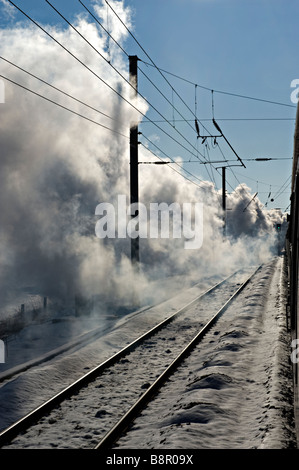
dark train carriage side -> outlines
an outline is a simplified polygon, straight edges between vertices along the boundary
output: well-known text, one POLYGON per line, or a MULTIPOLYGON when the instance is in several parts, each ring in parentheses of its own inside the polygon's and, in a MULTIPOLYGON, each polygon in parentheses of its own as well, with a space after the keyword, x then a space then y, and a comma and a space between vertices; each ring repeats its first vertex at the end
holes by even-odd
MULTIPOLYGON (((286 240, 286 244, 288 260, 289 299, 290 315, 290 321, 292 340, 299 339, 299 313, 298 290, 299 286, 298 277, 299 272, 298 267, 299 242, 298 231, 299 207, 299 121, 299 107, 298 107, 295 127, 294 142, 293 167, 292 172, 291 203, 288 230, 286 240)), ((294 376, 295 394, 295 414, 297 433, 297 439, 299 444, 299 365, 297 359, 292 361, 293 363, 294 376)), ((296 347, 298 352, 298 344, 296 347)), ((296 355, 299 359, 299 354, 296 355)))

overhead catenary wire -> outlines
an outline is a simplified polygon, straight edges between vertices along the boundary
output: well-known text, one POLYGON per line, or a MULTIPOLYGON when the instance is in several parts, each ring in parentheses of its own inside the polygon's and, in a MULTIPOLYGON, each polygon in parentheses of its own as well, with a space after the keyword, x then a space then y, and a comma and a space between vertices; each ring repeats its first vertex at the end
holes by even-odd
MULTIPOLYGON (((180 167, 181 169, 201 182, 201 183, 208 184, 210 184, 203 180, 202 180, 195 175, 184 168, 183 169, 181 164, 177 162, 164 151, 155 143, 143 133, 140 133, 146 140, 164 155, 165 157, 170 159, 172 163, 180 167)), ((156 156, 158 156, 157 155, 153 153, 150 149, 140 142, 145 148, 151 152, 156 156)), ((160 158, 161 160, 161 157, 157 157, 160 158)))
MULTIPOLYGON (((187 180, 198 187, 202 190, 211 192, 210 191, 210 189, 205 188, 201 186, 197 183, 184 175, 181 172, 170 166, 169 167, 170 169, 174 171, 187 180)), ((159 156, 143 144, 141 143, 145 149, 149 151, 152 155, 158 158, 163 163, 169 163, 171 162, 166 162, 159 156)), ((188 173, 197 179, 201 182, 207 184, 205 181, 201 180, 197 177, 186 170, 182 168, 181 169, 187 173, 188 173)), ((216 194, 219 200, 221 196, 216 190, 216 194)), ((173 163, 177 165, 179 166, 181 165, 172 160, 172 164, 173 163)), ((233 191, 234 192, 235 192, 234 188, 230 185, 229 185, 233 191)), ((157 148, 163 153, 164 153, 158 146, 157 148)), ((144 137, 148 140, 154 145, 151 141, 144 136, 144 137)))
MULTIPOLYGON (((212 101, 212 114, 213 116, 212 121, 215 122, 214 115, 214 91, 216 90, 211 89, 205 88, 211 91, 212 101)), ((189 83, 192 83, 195 87, 195 91, 198 85, 189 81, 189 83)), ((225 161, 227 161, 223 153, 224 152, 221 152, 223 157, 224 157, 225 161)), ((292 119, 293 120, 295 118, 287 118, 288 120, 292 119)), ((219 150, 221 150, 220 146, 218 144, 219 150)), ((245 159, 248 161, 250 161, 250 159, 245 159)), ((235 177, 238 182, 240 183, 236 177, 235 177)), ((233 174, 234 174, 233 170, 231 170, 233 174)), ((228 141, 228 145, 230 145, 229 143, 228 141)), ((274 119, 276 118, 271 118, 274 119)), ((239 158, 238 155, 237 157, 239 158)), ((149 63, 148 65, 150 65, 149 63)), ((211 120, 210 118, 209 120, 211 120)), ((243 158, 242 160, 244 160, 243 158)))
MULTIPOLYGON (((259 181, 259 184, 262 184, 268 186, 272 186, 281 187, 281 185, 275 184, 277 185, 267 182, 259 181)), ((256 179, 248 176, 244 176, 242 175, 243 177, 252 181, 256 182, 256 179)), ((235 173, 238 174, 241 176, 241 174, 237 172, 235 173)))
MULTIPOLYGON (((288 157, 276 158, 269 157, 269 158, 247 158, 241 160, 248 161, 268 161, 275 160, 273 161, 284 160, 293 160, 292 157, 288 157)), ((198 161, 196 160, 184 160, 184 163, 198 163, 198 161)), ((225 161, 228 162, 235 162, 235 160, 226 159, 225 161)), ((213 161, 213 163, 222 163, 222 160, 218 160, 220 161, 213 161)), ((206 161, 208 162, 204 162, 201 164, 207 164, 212 162, 206 161)))
MULTIPOLYGON (((138 69, 142 74, 163 97, 172 107, 173 108, 173 112, 176 111, 182 118, 182 122, 186 122, 193 130, 193 128, 187 119, 184 118, 178 109, 174 106, 173 101, 171 102, 163 93, 140 67, 138 67, 138 69)), ((129 55, 121 45, 114 38, 104 26, 98 19, 81 0, 78 0, 79 2, 86 10, 91 16, 101 27, 106 33, 110 39, 112 39, 126 56, 129 57, 129 55)), ((172 86, 170 85, 171 86, 172 94, 172 99, 174 90, 172 86)), ((164 122, 166 121, 162 120, 158 122, 164 122)), ((107 7, 108 9, 108 5, 107 3, 107 7)), ((154 121, 157 122, 159 121, 154 121)))
MULTIPOLYGON (((158 146, 152 140, 142 133, 142 137, 144 138, 160 152, 174 164, 180 167, 181 168, 180 164, 178 163, 164 151, 158 146)), ((194 174, 183 168, 183 172, 184 170, 185 172, 199 181, 203 184, 210 184, 203 180, 202 180, 196 176, 194 174)), ((162 160, 159 156, 155 154, 152 150, 147 147, 141 142, 139 143, 142 145, 155 156, 162 160)))
MULTIPOLYGON (((195 124, 196 122, 198 125, 198 120, 202 126, 207 132, 211 137, 211 133, 202 123, 200 119, 199 121, 196 115, 185 102, 186 101, 182 100, 184 104, 185 104, 187 108, 193 115, 195 119, 195 124)), ((231 149, 235 154, 240 162, 245 168, 245 166, 229 142, 223 134, 221 130, 220 129, 221 135, 225 140, 231 149)), ((142 49, 150 59, 152 62, 154 67, 156 67, 170 86, 172 87, 172 86, 169 82, 164 76, 148 55, 144 50, 137 40, 135 38, 133 34, 129 31, 130 33, 140 46, 142 49)), ((213 92, 212 94, 212 110, 213 116, 214 116, 214 107, 213 92)), ((221 152, 222 156, 223 156, 225 161, 226 161, 226 159, 222 151, 221 150, 220 146, 217 141, 217 143, 218 147, 221 152)), ((219 174, 219 172, 211 163, 211 167, 214 168, 219 174)), ((215 126, 215 121, 214 117, 213 118, 212 120, 214 124, 215 126)), ((210 179, 214 178, 209 175, 210 179)), ((145 62, 143 61, 141 60, 141 62, 145 62)))
MULTIPOLYGON (((1 59, 13 66, 32 77, 40 81, 48 86, 85 106, 86 106, 112 120, 116 119, 85 103, 71 95, 56 87, 46 81, 22 68, 10 61, 1 56, 0 55, 0 59, 1 59)), ((107 127, 102 125, 101 124, 66 107, 61 105, 53 100, 51 100, 44 96, 39 93, 29 89, 29 88, 22 85, 7 78, 7 80, 20 87, 25 89, 25 90, 30 92, 62 108, 83 118, 88 120, 93 123, 103 127, 111 131, 111 132, 115 132, 127 138, 128 139, 129 137, 125 135, 107 127)), ((186 170, 186 172, 196 178, 196 176, 186 170)))
MULTIPOLYGON (((146 117, 148 116, 144 116, 147 120, 149 122, 154 123, 154 121, 148 118, 146 117)), ((12 3, 15 7, 16 5, 13 4, 14 3, 9 0, 7 1, 10 1, 11 5, 12 3)), ((34 22, 35 21, 30 18, 25 14, 26 16, 34 22)), ((192 155, 192 151, 191 153, 189 149, 185 149, 189 151, 187 152, 190 152, 192 155)), ((135 108, 136 109, 140 114, 140 110, 139 110, 135 108)), ((106 3, 110 6, 108 2, 106 0, 106 3)), ((171 137, 175 142, 175 138, 174 140, 172 136, 170 136, 171 137)), ((117 93, 116 89, 115 91, 114 89, 113 91, 117 93)), ((160 131, 161 129, 164 133, 164 130, 160 128, 160 131)), ((124 99, 125 99, 122 95, 121 97, 124 99)), ((219 90, 216 90, 217 93, 219 90)), ((184 118, 183 121, 186 121, 184 118)), ((17 8, 21 11, 18 7, 17 8)), ((167 122, 169 121, 167 120, 166 120, 167 122)), ((189 145, 190 145, 190 144, 188 141, 189 145)), ((179 143, 180 145, 182 144, 180 143, 179 143)), ((40 27, 39 24, 38 26, 40 27)), ((32 90, 27 90, 30 91, 32 90)), ((78 112, 77 114, 79 115, 78 112)), ((170 134, 165 134, 168 135, 170 134)), ((80 3, 82 3, 81 1, 80 3)), ((62 47, 64 47, 63 45, 62 47)), ((264 99, 263 101, 265 101, 264 99)), ((131 104, 130 102, 129 104, 131 104)), ((278 104, 277 102, 276 104, 278 104)), ((84 117, 83 115, 82 117, 84 117)), ((104 125, 103 127, 105 127, 104 125)), ((46 1, 47 1, 48 0, 46 0, 46 1)), ((79 0, 79 1, 80 1, 81 0, 79 0)), ((49 2, 48 1, 48 3, 49 3, 49 2)), ((22 13, 23 13, 23 12, 22 11, 22 13)), ((52 37, 52 39, 53 39, 53 38, 52 37)), ((55 40, 55 39, 54 38, 54 40, 55 40)), ((56 40, 56 42, 57 42, 57 41, 56 40)), ((61 45, 61 44, 60 43, 60 45, 61 45)), ((69 52, 69 51, 68 50, 68 52, 69 52)), ((77 58, 77 60, 78 60, 78 59, 77 58)), ((106 59, 105 58, 105 60, 106 60, 106 59)), ((98 78, 99 78, 99 77, 98 76, 98 78)), ((107 83, 106 82, 106 84, 107 84, 107 83)), ((108 84, 108 86, 109 86, 109 85, 108 84)), ((173 90, 173 87, 172 88, 173 90)), ((214 91, 215 91, 215 90, 214 89, 214 91)), ((141 112, 141 114, 142 114, 142 113, 141 112)), ((163 120, 163 122, 164 122, 164 121, 163 120)), ((171 124, 171 123, 170 122, 170 124, 171 124)), ((172 125, 172 127, 173 127, 173 126, 172 125)), ((219 146, 219 148, 220 148, 220 147, 219 146)), ((194 154, 193 153, 193 155, 194 155, 194 154)), ((196 155, 195 154, 195 156, 196 156, 196 155)))
MULTIPOLYGON (((88 70, 97 78, 105 84, 120 97, 124 100, 137 111, 150 121, 150 119, 139 110, 131 103, 116 90, 110 85, 106 82, 97 74, 74 54, 67 48, 62 44, 40 25, 10 0, 8 0, 9 2, 34 24, 39 28, 63 49, 88 70)), ((190 153, 198 158, 198 155, 193 153, 182 144, 175 139, 171 136, 163 129, 158 126, 157 127, 182 147, 190 153)), ((28 91, 33 91, 28 89, 28 91)), ((46 101, 50 101, 49 99, 46 101)), ((91 121, 93 120, 88 119, 91 121)))
POLYGON ((280 188, 272 197, 272 199, 273 201, 279 198, 283 192, 286 188, 289 183, 290 185, 290 181, 292 177, 292 175, 290 175, 285 182, 280 188))
MULTIPOLYGON (((212 120, 214 123, 214 93, 220 93, 247 99, 259 101, 272 104, 285 106, 294 108, 298 108, 295 106, 268 100, 256 98, 257 97, 252 97, 239 94, 226 92, 202 86, 196 83, 169 72, 163 69, 159 68, 154 63, 154 67, 165 73, 167 73, 187 82, 195 86, 195 88, 199 87, 211 92, 212 98, 212 116, 213 114, 212 120)), ((235 175, 232 169, 230 167, 230 169, 237 181, 241 184, 235 175)), ((141 61, 147 65, 153 66, 150 64, 144 61, 141 61)), ((293 120, 296 118, 291 118, 293 120)), ((286 119, 290 120, 290 118, 286 119)), ((219 148, 220 150, 220 145, 219 148)))
MULTIPOLYGON (((99 123, 85 116, 58 103, 53 100, 46 97, 35 91, 30 89, 22 84, 18 83, 11 79, 0 74, 0 77, 25 90, 51 103, 82 118, 90 122, 106 129, 112 132, 114 132, 128 139, 129 139, 129 136, 123 134, 99 123)), ((190 182, 194 184, 203 190, 207 190, 204 188, 189 178, 184 175, 176 169, 172 168, 175 172, 179 174, 190 182)), ((186 170, 182 169, 187 173, 201 182, 207 184, 204 180, 200 180, 197 176, 186 170)), ((149 149, 140 142, 144 147, 148 151, 161 160, 163 160, 159 156, 155 154, 149 149)), ((173 159, 171 163, 173 163, 179 166, 173 159)), ((155 144, 148 139, 149 140, 153 145, 155 144)), ((164 161, 163 161, 163 163, 169 163, 164 161)), ((159 151, 163 152, 160 148, 159 151)))
MULTIPOLYGON (((64 15, 56 8, 51 4, 49 0, 45 0, 49 5, 50 7, 54 9, 57 13, 86 43, 104 60, 109 64, 118 75, 131 87, 135 90, 134 85, 115 67, 103 56, 103 54, 88 41, 72 23, 66 19, 64 15)), ((184 139, 193 149, 197 150, 182 133, 172 126, 171 122, 164 117, 160 111, 158 111, 156 107, 151 104, 141 93, 137 91, 138 95, 158 114, 180 135, 180 137, 184 139)), ((146 116, 143 114, 142 112, 143 116, 146 116)))
MULTIPOLYGON (((172 91, 176 93, 176 94, 195 118, 196 122, 197 121, 197 117, 196 116, 190 108, 176 91, 167 79, 159 69, 140 43, 124 22, 113 8, 109 3, 107 0, 105 0, 106 3, 111 9, 115 15, 131 36, 140 48, 149 59, 153 65, 159 72, 168 85, 171 87, 172 91)), ((222 135, 237 157, 241 162, 243 166, 245 166, 232 147, 228 141, 222 133, 222 135)), ((203 128, 211 135, 211 134, 206 127, 202 124, 203 128)), ((50 2, 47 0, 46 0, 48 4, 50 2)), ((82 4, 81 0, 79 0, 81 4, 82 4)), ((214 124, 215 126, 215 122, 213 120, 214 124)), ((212 179, 210 175, 210 179, 212 179)), ((181 132, 180 135, 182 135, 181 132)), ((199 158, 198 155, 197 158, 199 158)))
MULTIPOLYGON (((205 127, 197 117, 196 112, 193 112, 191 109, 182 98, 175 90, 173 86, 171 84, 156 66, 152 60, 136 38, 135 37, 122 21, 120 18, 119 18, 122 23, 127 29, 130 34, 134 39, 142 50, 152 62, 154 66, 155 66, 167 83, 180 99, 189 111, 190 111, 194 118, 197 135, 199 138, 199 131, 198 123, 199 121, 203 128, 211 137, 211 132, 205 127)), ((209 170, 207 170, 208 175, 211 180, 214 180, 214 177, 210 175, 209 170)), ((197 106, 197 100, 195 95, 195 109, 197 106)), ((210 166, 215 169, 216 171, 218 170, 213 167, 213 165, 210 166)), ((203 157, 206 159, 204 155, 203 157)), ((138 68, 141 70, 143 69, 138 68)), ((142 59, 141 62, 143 62, 142 59)), ((118 16, 116 13, 115 14, 118 16)), ((195 92, 196 94, 196 89, 195 92)))
MULTIPOLYGON (((193 112, 190 108, 176 91, 171 84, 163 74, 161 70, 156 65, 152 59, 140 43, 135 36, 120 17, 107 0, 105 0, 106 4, 110 7, 113 12, 118 19, 125 28, 130 35, 146 56, 151 62, 151 65, 154 66, 166 82, 173 90, 178 97, 192 114, 194 116, 193 112)), ((203 126, 208 133, 209 131, 203 126)), ((145 63, 144 61, 140 59, 140 61, 145 63)))
MULTIPOLYGON (((205 188, 193 180, 182 174, 182 173, 171 166, 169 166, 169 168, 179 174, 179 175, 198 187, 200 189, 204 191, 211 191, 207 188, 205 188)), ((160 160, 160 161, 165 162, 161 157, 147 147, 141 142, 141 145, 154 156, 160 160)), ((182 170, 188 173, 197 179, 199 179, 200 182, 208 184, 205 181, 201 180, 191 173, 184 169, 182 170)), ((172 161, 171 163, 177 164, 176 162, 172 161)))
MULTIPOLYGON (((110 131, 115 132, 120 135, 129 139, 129 137, 105 126, 64 106, 44 96, 39 93, 32 90, 0 74, 0 77, 7 80, 12 83, 41 98, 64 109, 76 115, 110 131)), ((184 175, 179 171, 172 167, 170 167, 171 169, 190 182, 194 184, 203 190, 208 190, 184 175)), ((158 150, 165 154, 169 158, 170 158, 172 163, 180 167, 180 165, 176 162, 152 142, 150 139, 143 135, 144 138, 150 142, 150 143, 158 148, 158 150)), ((209 184, 205 181, 200 179, 195 175, 183 168, 183 171, 199 181, 204 184, 209 184)), ((161 157, 156 154, 146 146, 140 142, 146 150, 152 153, 156 157, 165 163, 161 157)), ((231 185, 229 186, 234 190, 231 185)))
MULTIPOLYGON (((189 123, 188 119, 184 118, 180 112, 178 110, 173 104, 173 96, 174 88, 170 85, 171 86, 172 94, 172 103, 159 88, 154 83, 143 70, 139 67, 138 68, 138 69, 142 74, 155 88, 172 107, 173 108, 173 112, 176 111, 182 118, 181 122, 184 122, 189 123)), ((81 0, 78 0, 79 2, 86 10, 91 16, 101 27, 107 34, 115 43, 127 57, 128 59, 129 55, 127 52, 111 34, 98 19, 90 10, 81 0)), ((165 122, 165 120, 164 119, 159 121, 155 120, 154 122, 165 122)), ((109 7, 108 3, 106 1, 107 5, 107 9, 109 7)), ((174 120, 174 115, 173 117, 173 122, 174 120)), ((191 125, 189 126, 193 129, 191 125)), ((178 121, 178 119, 175 120, 178 121)))
POLYGON ((117 122, 121 122, 115 118, 110 116, 107 114, 75 97, 55 86, 51 84, 45 80, 30 72, 21 67, 5 58, 2 56, 0 56, 0 59, 4 61, 23 72, 39 81, 44 84, 45 84, 53 89, 77 102, 100 114, 109 119, 117 122))
POLYGON ((250 204, 253 202, 251 201, 255 201, 254 200, 258 194, 258 192, 256 192, 252 198, 248 203, 244 209, 243 208, 243 212, 245 212, 250 204))
POLYGON ((0 73, 0 78, 1 78, 27 91, 53 104, 65 110, 86 120, 103 128, 119 135, 126 138, 127 139, 129 139, 129 136, 119 132, 114 129, 112 129, 100 123, 69 108, 33 90, 7 77, 1 74, 0 73))
MULTIPOLYGON (((272 118, 217 118, 217 121, 295 121, 297 117, 289 118, 274 118, 270 117, 272 118)), ((214 118, 199 118, 200 122, 211 121, 212 123, 213 119, 214 118)), ((193 119, 187 120, 188 119, 179 120, 181 119, 176 119, 177 123, 178 122, 188 121, 193 122, 193 119)), ((164 122, 164 120, 154 120, 152 121, 157 123, 161 122, 164 122)))
MULTIPOLYGON (((175 77, 176 78, 192 85, 193 86, 197 85, 196 86, 207 91, 215 93, 228 95, 233 96, 244 99, 252 100, 277 105, 294 108, 297 109, 297 106, 266 99, 259 98, 231 92, 214 89, 201 85, 190 80, 173 73, 159 67, 155 66, 157 68, 163 72, 175 77)), ((141 61, 144 63, 149 66, 153 66, 153 65, 144 61, 141 61)))
POLYGON ((36 26, 40 29, 57 44, 66 52, 90 72, 98 79, 104 84, 112 91, 118 95, 119 97, 125 101, 134 109, 139 113, 142 114, 140 110, 139 110, 128 100, 110 85, 101 77, 88 66, 59 41, 44 28, 32 18, 27 14, 11 0, 6 0, 11 4, 36 26))
MULTIPOLYGON (((129 139, 129 136, 125 135, 103 125, 85 116, 58 103, 53 100, 46 97, 35 91, 30 89, 27 87, 12 80, 7 77, 0 75, 0 77, 25 90, 57 106, 78 116, 91 122, 112 132, 115 132, 120 135, 128 139, 129 139)), ((189 178, 185 176, 179 171, 171 168, 183 177, 203 190, 207 190, 204 188, 189 178)), ((187 170, 183 169, 184 171, 200 181, 202 183, 208 184, 203 180, 201 180, 193 174, 187 170)), ((155 154, 149 149, 140 142, 145 148, 155 156, 161 160, 163 160, 159 156, 155 154)), ((178 163, 171 159, 173 163, 179 166, 178 163)), ((156 145, 148 139, 144 135, 144 137, 154 145, 156 145)), ((159 151, 163 152, 160 148, 159 151)), ((165 163, 167 162, 162 161, 165 163)))
POLYGON ((290 203, 285 209, 284 212, 287 212, 291 205, 290 203))
MULTIPOLYGON (((200 188, 199 189, 210 192, 211 190, 210 188, 206 188, 198 184, 198 183, 184 175, 179 171, 172 167, 171 164, 172 163, 178 166, 184 171, 200 181, 202 183, 209 184, 203 180, 201 180, 197 177, 183 168, 181 166, 178 162, 176 162, 164 152, 149 139, 145 136, 143 134, 143 137, 156 147, 162 153, 168 158, 171 159, 171 162, 166 162, 158 155, 150 149, 147 147, 141 142, 139 142, 142 146, 154 156, 160 160, 162 164, 168 164, 167 166, 172 170, 179 174, 179 175, 187 180, 196 186, 200 188)), ((218 199, 222 197, 221 196, 216 190, 215 193, 218 198, 218 199)), ((233 192, 233 193, 237 191, 228 183, 228 184, 231 188, 233 192)), ((237 192, 237 196, 242 200, 243 200, 241 197, 237 192)), ((254 209, 249 209, 250 212, 254 212, 254 209)), ((238 209, 243 212, 244 210, 242 209, 238 209)), ((139 163, 143 163, 145 162, 141 162, 139 163)), ((152 163, 156 163, 158 162, 154 162, 152 163)))
MULTIPOLYGON (((219 90, 215 90, 207 87, 202 87, 199 85, 195 83, 188 80, 185 81, 187 81, 194 86, 195 86, 195 90, 196 89, 198 85, 200 87, 210 91, 212 96, 212 110, 213 118, 211 119, 205 119, 210 121, 210 120, 214 121, 214 92, 220 92, 219 90)), ((281 119, 281 118, 279 120, 293 120, 296 118, 285 118, 281 119)), ((141 61, 148 65, 152 65, 143 61, 141 61)), ((272 101, 271 103, 276 104, 280 104, 272 101)), ((247 98, 251 99, 255 99, 256 98, 250 97, 247 98)), ((271 118, 271 120, 277 120, 279 119, 271 118)), ((267 100, 261 100, 264 101, 269 102, 271 101, 267 100)), ((258 119, 260 120, 264 120, 266 119, 260 118, 258 119)), ((244 96, 243 95, 239 95, 239 96, 244 98, 244 96)), ((165 73, 169 73, 167 71, 163 70, 165 73)), ((240 118, 238 119, 233 119, 236 120, 241 120, 240 118)), ((218 144, 219 150, 221 150, 219 145, 218 144)), ((230 171, 234 174, 233 170, 230 171)), ((181 77, 177 76, 175 77, 179 78, 181 77)), ((221 152, 224 158, 223 152, 221 152)), ((235 177, 237 181, 239 180, 235 177)), ((252 120, 256 120, 254 119, 249 119, 252 120)), ((229 93, 224 92, 227 94, 229 93)), ((175 74, 170 74, 173 75, 175 74)), ((225 119, 228 120, 230 119, 225 119)))
MULTIPOLYGON (((182 170, 191 176, 199 181, 204 184, 210 184, 205 181, 200 179, 196 176, 187 170, 183 168, 181 164, 175 161, 164 151, 145 135, 142 132, 142 136, 151 144, 165 156, 165 157, 170 159, 172 163, 179 167, 182 170)), ((169 164, 169 168, 178 173, 183 177, 190 181, 197 186, 198 186, 203 190, 210 191, 210 189, 208 189, 198 185, 199 184, 195 182, 189 178, 184 176, 183 174, 174 168, 170 165, 170 161, 169 164)), ((139 143, 147 150, 162 161, 164 161, 161 157, 154 152, 143 144, 142 142, 139 143)), ((234 194, 236 192, 237 197, 241 200, 243 200, 241 196, 237 193, 235 188, 233 188, 231 184, 227 182, 228 185, 232 190, 234 194)), ((221 196, 216 192, 217 197, 218 195, 219 200, 221 196)), ((252 197, 250 193, 247 194, 251 197, 252 197)))
MULTIPOLYGON (((107 63, 107 59, 82 35, 64 16, 48 1, 50 0, 45 0, 67 23, 71 27, 98 53, 107 63)), ((192 154, 201 161, 198 155, 198 152, 202 157, 206 157, 188 141, 183 134, 176 129, 175 129, 179 134, 192 148, 196 150, 197 154, 195 154, 189 151, 192 154)), ((148 101, 143 95, 138 92, 139 95, 164 119, 171 125, 171 123, 150 103, 148 101)), ((134 37, 130 31, 114 10, 109 4, 110 3, 106 2, 110 7, 117 17, 125 27, 132 36, 134 37)), ((112 66, 110 62, 109 63, 112 67, 124 80, 128 82, 131 87, 133 85, 132 84, 126 80, 126 78, 113 66, 112 66)), ((210 179, 215 181, 214 177, 210 175, 209 171, 207 168, 207 172, 208 174, 210 179)), ((142 47, 138 41, 138 44, 146 54, 149 58, 149 56, 142 47)), ((174 91, 175 91, 169 82, 167 80, 167 82, 171 87, 173 92, 174 91)), ((79 0, 79 1, 84 7, 84 3, 79 0)), ((107 32, 108 35, 112 37, 112 35, 111 34, 107 32)), ((172 139, 176 141, 178 144, 178 140, 177 142, 172 136, 172 139)), ((184 102, 181 97, 179 98, 184 102)), ((101 25, 100 21, 98 23, 101 25)), ((182 146, 181 142, 179 144, 182 146)), ((183 147, 186 149, 185 145, 183 147)), ((181 117, 183 116, 180 113, 181 117)), ((164 133, 166 132, 163 129, 164 133)), ((88 8, 87 11, 89 11, 88 8)), ((94 17, 94 15, 91 16, 94 17)), ((168 132, 167 135, 169 135, 168 132)))
MULTIPOLYGON (((121 45, 118 41, 115 40, 115 39, 98 19, 89 9, 81 0, 78 0, 79 2, 86 10, 90 15, 103 30, 105 31, 109 38, 113 40, 114 42, 127 57, 128 58, 129 58, 129 54, 127 52, 121 45)), ((108 4, 107 6, 107 12, 108 10, 108 4)), ((108 24, 108 21, 107 22, 108 24)))
MULTIPOLYGON (((139 66, 138 68, 139 72, 140 72, 172 107, 173 111, 172 119, 173 121, 172 125, 175 129, 175 123, 174 114, 175 110, 182 118, 182 122, 186 122, 193 131, 193 128, 189 122, 174 105, 174 88, 170 84, 172 93, 172 101, 170 101, 160 89, 148 76, 139 66)), ((91 16, 102 28, 108 35, 117 45, 128 58, 130 56, 124 49, 114 38, 107 30, 103 25, 96 17, 86 6, 81 0, 78 0, 79 2, 86 10, 91 16)), ((197 154, 196 156, 199 161, 201 161, 198 154, 205 158, 205 156, 196 148, 197 154)), ((211 180, 212 178, 210 174, 208 170, 206 170, 211 180)), ((158 122, 165 122, 164 119, 158 122)), ((197 120, 195 120, 195 124, 197 124, 197 120)), ((145 122, 150 122, 149 120, 145 122)))
MULTIPOLYGON (((195 154, 189 149, 176 139, 172 136, 166 131, 155 123, 149 118, 132 103, 124 97, 121 93, 116 90, 108 83, 88 66, 74 54, 66 47, 62 44, 47 31, 38 23, 34 20, 19 7, 10 0, 6 0, 10 3, 32 22, 61 47, 77 61, 103 83, 112 91, 115 93, 128 104, 136 111, 142 116, 150 122, 151 122, 160 130, 171 139, 188 152, 197 158, 197 154, 195 154)), ((171 123, 169 123, 171 126, 172 127, 171 123)))

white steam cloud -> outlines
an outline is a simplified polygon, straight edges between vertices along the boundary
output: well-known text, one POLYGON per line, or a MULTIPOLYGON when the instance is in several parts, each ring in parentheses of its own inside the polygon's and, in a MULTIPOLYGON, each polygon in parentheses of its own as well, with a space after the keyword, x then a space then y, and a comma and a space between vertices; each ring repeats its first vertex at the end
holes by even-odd
MULTIPOLYGON (((264 210, 257 198, 244 210, 252 198, 249 187, 241 186, 228 196, 227 207, 228 236, 224 241, 222 233, 222 217, 218 194, 211 182, 205 182, 202 189, 192 184, 167 166, 159 167, 159 180, 155 166, 143 165, 141 175, 140 200, 145 203, 154 202, 202 202, 204 206, 204 242, 200 250, 184 250, 183 240, 171 239, 145 239, 140 242, 141 271, 138 275, 133 273, 130 261, 130 240, 119 239, 101 240, 95 236, 95 207, 102 202, 115 202, 119 194, 129 195, 129 140, 55 106, 5 80, 5 104, 1 105, 0 135, 1 141, 0 174, 0 196, 2 203, 0 214, 0 295, 3 303, 18 286, 34 286, 43 295, 55 296, 63 301, 76 295, 91 296, 98 295, 108 302, 112 299, 115 304, 130 304, 132 286, 141 291, 150 279, 177 274, 192 275, 198 280, 204 275, 225 272, 244 265, 264 261, 272 254, 275 243, 274 223, 281 219, 281 214, 264 210)), ((0 31, 1 55, 5 58, 112 117, 108 119, 67 98, 1 59, 1 74, 110 128, 129 136, 128 123, 137 118, 136 111, 37 28, 27 23, 0 31)), ((130 99, 130 87, 72 30, 51 27, 46 29, 122 95, 130 99)), ((128 64, 111 40, 107 47, 107 36, 92 22, 82 14, 74 23, 77 28, 124 76, 128 75, 128 64)), ((109 30, 119 43, 125 41, 127 33, 121 24, 109 15, 109 30)), ((113 6, 126 22, 130 23, 130 12, 121 2, 113 1, 113 6)), ((105 20, 107 16, 104 1, 95 3, 96 12, 105 20)), ((136 105, 143 113, 147 112, 147 105, 138 98, 136 105)), ((140 148, 140 159, 147 156, 146 150, 140 148)))

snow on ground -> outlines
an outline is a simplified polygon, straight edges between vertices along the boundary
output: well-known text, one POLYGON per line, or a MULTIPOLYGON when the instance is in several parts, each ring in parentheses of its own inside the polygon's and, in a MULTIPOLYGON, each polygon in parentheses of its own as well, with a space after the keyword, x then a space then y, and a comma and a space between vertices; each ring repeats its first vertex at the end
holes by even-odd
POLYGON ((108 320, 105 312, 97 312, 90 318, 75 318, 63 317, 59 323, 56 318, 54 323, 28 326, 18 334, 11 338, 8 344, 8 355, 6 364, 0 364, 0 379, 2 379, 24 359, 28 363, 34 363, 40 355, 51 351, 51 354, 61 347, 63 340, 68 342, 74 338, 74 332, 85 333, 93 328, 102 329, 102 336, 84 347, 74 346, 71 350, 50 359, 37 367, 28 369, 25 373, 19 374, 0 383, 0 431, 41 404, 66 387, 93 368, 117 352, 159 322, 166 318, 179 308, 185 305, 221 279, 216 278, 204 280, 198 284, 188 289, 177 290, 177 295, 151 308, 135 312, 119 318, 115 317, 108 320))
MULTIPOLYGON (((283 258, 279 257, 264 266, 205 338, 203 342, 185 362, 176 375, 168 381, 167 385, 135 422, 131 433, 119 441, 118 448, 172 449, 205 448, 296 448, 293 414, 291 365, 289 360, 291 342, 286 326, 285 303, 285 284, 283 276, 283 258)), ((84 348, 77 348, 25 373, 5 382, 0 388, 0 398, 2 405, 0 413, 0 425, 2 429, 70 383, 88 370, 120 349, 136 337, 207 289, 210 281, 181 292, 174 298, 140 314, 133 313, 119 320, 111 331, 84 348)))
POLYGON ((205 449, 222 448, 227 449, 246 448, 283 449, 296 447, 296 438, 294 429, 292 376, 290 363, 291 343, 286 324, 285 294, 283 276, 283 258, 277 258, 259 272, 248 286, 234 302, 202 343, 161 391, 156 398, 135 422, 130 433, 118 442, 117 448, 176 449, 205 449))

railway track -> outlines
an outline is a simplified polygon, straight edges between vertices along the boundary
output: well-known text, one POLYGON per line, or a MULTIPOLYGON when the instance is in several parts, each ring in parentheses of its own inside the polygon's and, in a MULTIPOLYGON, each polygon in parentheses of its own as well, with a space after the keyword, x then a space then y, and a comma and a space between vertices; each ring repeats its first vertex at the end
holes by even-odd
MULTIPOLYGON (((12 378, 30 369, 45 363, 65 353, 71 353, 71 351, 78 347, 83 347, 111 332, 115 331, 123 327, 124 321, 119 325, 113 325, 113 321, 104 319, 108 325, 104 328, 102 327, 94 328, 77 336, 70 341, 47 352, 37 357, 34 354, 34 359, 28 360, 16 365, 7 368, 0 373, 0 385, 7 380, 12 378)), ((159 305, 160 303, 156 304, 144 306, 134 312, 130 313, 127 320, 130 321, 133 317, 137 317, 145 313, 150 309, 159 305)), ((114 323, 116 317, 114 317, 114 323)), ((198 286, 202 284, 199 283, 198 286)))
POLYGON ((250 281, 256 271, 248 276, 248 273, 237 273, 215 285, 131 343, 109 359, 92 370, 68 387, 0 433, 0 446, 6 448, 85 448, 108 449, 118 437, 185 358, 218 320, 233 301, 250 281))
MULTIPOLYGON (((71 341, 68 342, 36 358, 22 363, 8 369, 0 373, 0 384, 6 380, 11 378, 34 367, 44 363, 51 360, 64 353, 70 352, 75 348, 79 346, 83 347, 88 344, 92 341, 94 341, 103 336, 107 333, 119 329, 123 325, 112 327, 110 325, 105 328, 95 328, 87 332, 81 334, 71 341)), ((152 306, 148 306, 141 309, 134 313, 130 317, 139 315, 147 311, 152 306)))

